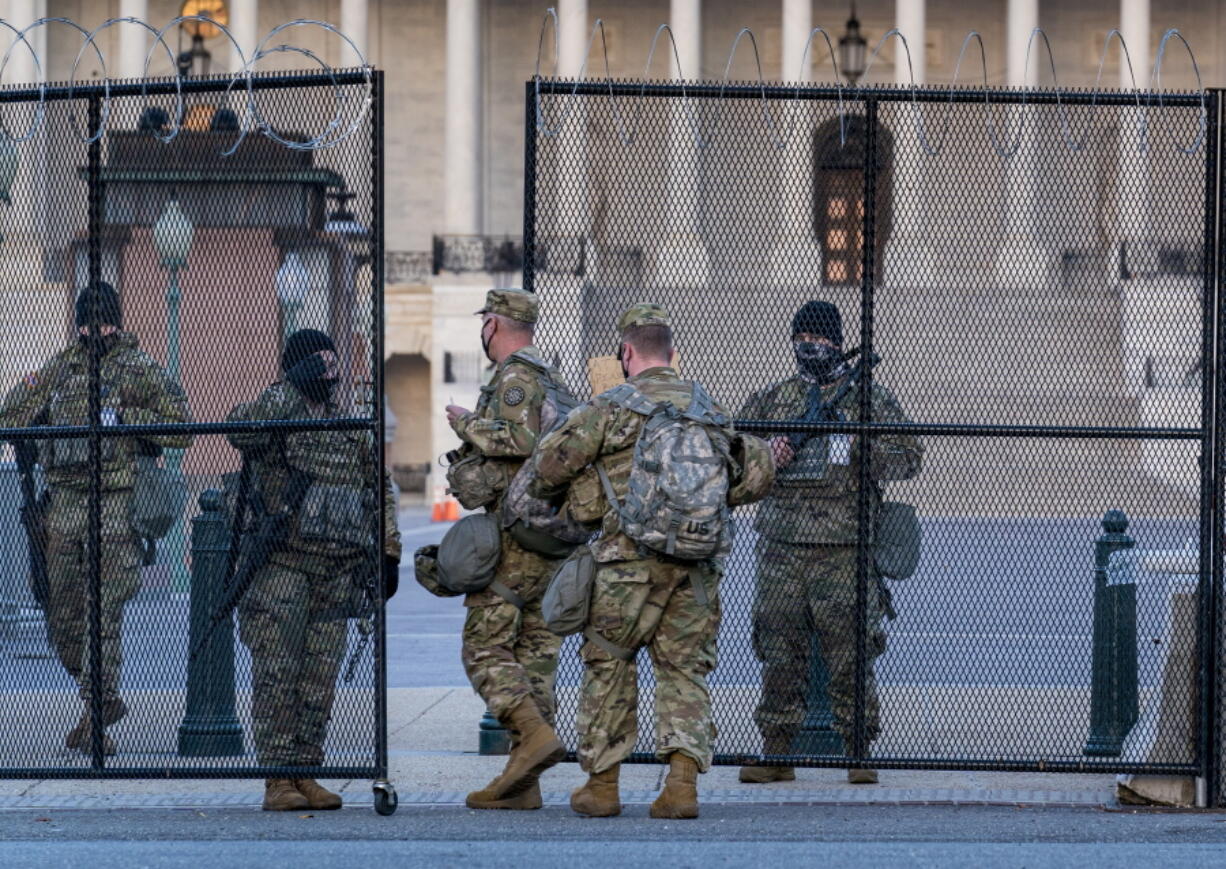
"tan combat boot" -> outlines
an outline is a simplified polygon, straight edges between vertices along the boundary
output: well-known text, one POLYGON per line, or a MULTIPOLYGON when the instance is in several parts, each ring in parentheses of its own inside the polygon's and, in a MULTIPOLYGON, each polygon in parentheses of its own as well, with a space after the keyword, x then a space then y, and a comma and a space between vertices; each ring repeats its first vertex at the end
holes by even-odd
POLYGON ((484 789, 469 793, 466 798, 466 806, 471 809, 533 810, 542 808, 543 803, 538 780, 533 780, 528 789, 515 796, 500 798, 493 795, 494 790, 503 776, 499 776, 484 789))
MULTIPOLYGON (((69 749, 83 749, 89 751, 86 741, 86 736, 89 730, 90 718, 90 712, 87 708, 83 713, 77 724, 66 736, 65 743, 69 749)), ((122 719, 128 712, 126 705, 120 697, 104 703, 102 713, 104 727, 112 725, 122 719)))
POLYGON ((864 768, 859 769, 848 769, 847 774, 848 783, 853 784, 874 784, 878 783, 878 774, 876 770, 864 768))
MULTIPOLYGON (((742 783, 769 783, 779 781, 795 781, 795 772, 793 767, 784 766, 747 765, 740 768, 739 779, 742 783)), ((790 740, 768 739, 764 747, 764 753, 769 756, 785 756, 791 753, 790 740)))
POLYGON ((579 814, 591 817, 609 817, 619 815, 621 807, 618 783, 620 767, 619 763, 602 772, 590 774, 588 782, 573 792, 570 801, 571 809, 579 814))
POLYGON ((529 697, 519 703, 510 713, 511 727, 519 733, 519 741, 515 746, 503 774, 487 786, 487 792, 491 798, 499 800, 519 796, 529 790, 543 772, 565 758, 565 749, 553 729, 543 717, 535 701, 529 697))
POLYGON ((292 781, 295 787, 307 800, 311 809, 318 810, 330 810, 341 809, 343 802, 341 796, 323 787, 314 779, 300 779, 292 781))
POLYGON ((674 752, 669 755, 670 770, 665 782, 664 789, 650 807, 650 817, 658 819, 693 819, 699 817, 699 810, 696 786, 699 772, 697 762, 692 758, 680 752, 674 752))
POLYGON ((287 779, 267 779, 265 795, 263 801, 262 807, 264 811, 291 811, 311 808, 309 800, 295 787, 294 781, 287 779))

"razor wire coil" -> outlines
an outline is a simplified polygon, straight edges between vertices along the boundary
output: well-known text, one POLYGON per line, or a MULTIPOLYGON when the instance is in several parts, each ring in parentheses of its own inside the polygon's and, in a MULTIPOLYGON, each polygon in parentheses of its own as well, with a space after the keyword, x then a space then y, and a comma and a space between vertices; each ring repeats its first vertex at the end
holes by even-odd
MULTIPOLYGON (((1136 103, 1136 150, 1142 154, 1148 152, 1150 136, 1149 108, 1164 106, 1161 79, 1167 44, 1176 38, 1190 57, 1200 104, 1197 132, 1189 144, 1173 146, 1181 153, 1194 154, 1205 143, 1208 115, 1207 93, 1194 52, 1185 37, 1176 28, 1166 30, 1159 45, 1146 92, 1139 89, 1126 41, 1118 29, 1109 30, 1101 52, 1090 104, 1092 108, 1103 94, 1102 76, 1113 41, 1118 40, 1136 103)), ((630 124, 614 92, 603 19, 594 20, 580 68, 572 80, 566 82, 558 77, 560 43, 557 9, 549 6, 542 22, 533 82, 537 131, 548 138, 559 135, 576 110, 573 101, 550 123, 542 104, 542 67, 546 33, 552 22, 554 41, 554 81, 575 96, 584 79, 597 37, 600 41, 604 64, 604 80, 612 103, 617 134, 623 145, 631 145, 638 139, 638 106, 630 124)), ((972 29, 964 36, 948 89, 950 102, 954 100, 961 68, 972 40, 978 44, 987 139, 994 154, 1005 159, 1017 155, 1022 145, 1027 117, 1026 111, 1017 111, 1017 129, 1010 130, 1007 120, 1002 133, 993 114, 986 50, 981 33, 972 29)), ((758 78, 749 84, 759 89, 763 124, 770 146, 782 151, 794 140, 795 120, 784 129, 771 109, 757 41, 750 27, 740 28, 729 51, 719 91, 722 97, 730 83, 733 62, 742 40, 748 37, 758 78)), ((941 126, 939 138, 932 137, 920 102, 908 40, 896 27, 883 34, 870 56, 860 81, 868 74, 889 39, 897 39, 905 52, 909 82, 903 86, 910 91, 911 127, 924 154, 936 157, 944 147, 948 131, 948 120, 941 126)), ((696 148, 707 149, 715 139, 699 124, 688 89, 696 83, 685 78, 673 30, 669 24, 662 24, 655 30, 641 82, 643 92, 650 82, 649 74, 660 37, 666 32, 671 45, 684 117, 696 148)), ((1028 35, 1024 69, 1029 69, 1036 40, 1041 40, 1048 59, 1061 142, 1069 151, 1081 151, 1089 141, 1089 131, 1076 135, 1060 85, 1055 56, 1047 33, 1037 26, 1028 35)), ((841 145, 847 142, 845 94, 872 93, 873 87, 860 84, 843 85, 829 30, 818 25, 810 31, 803 49, 794 95, 798 95, 806 86, 804 82, 814 38, 820 34, 826 42, 834 74, 834 84, 826 86, 837 89, 841 145)), ((1037 88, 1026 86, 1020 88, 1019 108, 1023 109, 1037 88)))
MULTIPOLYGON (((112 79, 98 37, 117 25, 140 26, 153 36, 144 58, 140 85, 142 102, 148 103, 149 70, 160 45, 173 66, 177 56, 165 39, 168 32, 186 22, 199 21, 214 25, 229 41, 240 62, 223 93, 227 99, 236 91, 246 94, 235 139, 219 152, 226 157, 233 155, 247 136, 255 132, 291 150, 312 151, 334 148, 355 134, 372 108, 374 96, 373 70, 354 41, 336 27, 321 20, 302 18, 284 22, 263 36, 249 59, 227 26, 203 14, 178 16, 159 29, 144 20, 130 16, 109 18, 91 32, 65 16, 43 17, 20 29, 0 18, 0 27, 12 32, 13 40, 0 58, 0 76, 9 65, 15 49, 27 51, 34 61, 38 96, 30 122, 17 134, 11 132, 4 110, 0 107, 0 138, 17 144, 35 138, 46 119, 47 86, 44 62, 27 37, 38 28, 61 24, 77 31, 83 39, 73 62, 68 83, 69 95, 77 85, 79 68, 87 52, 91 48, 101 68, 103 92, 97 129, 84 129, 71 108, 67 113, 77 137, 87 145, 97 141, 105 134, 110 118, 112 79), (257 63, 276 54, 297 54, 307 59, 332 80, 334 111, 321 133, 295 140, 279 133, 259 104, 253 76, 257 63), (360 96, 340 85, 334 68, 314 50, 283 41, 272 43, 285 30, 312 26, 340 38, 356 56, 365 83, 360 96)), ((149 133, 166 145, 173 141, 185 127, 186 111, 181 75, 175 75, 175 106, 167 133, 152 128, 149 133)))

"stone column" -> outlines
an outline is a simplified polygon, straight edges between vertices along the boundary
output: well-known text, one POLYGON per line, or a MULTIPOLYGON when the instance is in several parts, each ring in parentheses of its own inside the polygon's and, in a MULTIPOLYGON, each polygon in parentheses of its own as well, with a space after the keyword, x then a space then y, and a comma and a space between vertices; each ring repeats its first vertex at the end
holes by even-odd
MULTIPOLYGON (((3 207, 3 233, 6 238, 6 258, 15 255, 14 243, 21 239, 35 245, 42 236, 46 201, 45 190, 47 151, 47 139, 43 130, 31 139, 17 144, 18 171, 12 187, 11 204, 3 207)), ((5 77, 6 83, 31 84, 48 80, 47 26, 42 26, 28 33, 25 38, 38 57, 38 63, 24 44, 13 47, 5 77)), ((23 28, 46 15, 46 0, 8 0, 5 17, 17 29, 23 28)), ((34 104, 30 103, 10 110, 8 125, 11 133, 21 135, 32 119, 34 104)), ((41 261, 41 255, 32 245, 26 253, 41 261)), ((8 31, 7 40, 15 36, 8 31)))
MULTIPOLYGON (((0 338, 7 349, 0 363, 0 380, 11 384, 23 373, 37 369, 49 355, 63 345, 63 287, 46 284, 43 279, 43 246, 46 238, 48 143, 45 127, 28 140, 14 143, 17 159, 17 172, 10 191, 11 203, 0 203, 0 252, 6 265, 0 277, 0 297, 9 304, 0 304, 0 338)), ((47 26, 30 31, 25 38, 38 57, 38 64, 25 45, 14 45, 5 74, 4 83, 30 85, 47 78, 47 26)), ((0 3, 0 14, 19 30, 46 16, 46 0, 9 0, 0 3)), ((22 135, 33 118, 34 101, 8 106, 7 123, 10 134, 22 135)), ((15 35, 7 29, 0 45, 8 47, 15 35)))
MULTIPOLYGON (((1118 146, 1118 163, 1116 193, 1118 221, 1117 251, 1109 261, 1114 264, 1122 263, 1129 277, 1156 269, 1156 249, 1149 232, 1147 203, 1149 191, 1147 156, 1139 151, 1139 119, 1134 109, 1122 109, 1119 115, 1118 146)), ((1136 86, 1145 89, 1148 85, 1150 66, 1150 0, 1120 0, 1120 33, 1127 45, 1136 80, 1135 86, 1120 49, 1120 89, 1131 90, 1136 86)), ((1112 276, 1113 280, 1126 280, 1117 270, 1112 276)))
MULTIPOLYGON (((368 63, 370 62, 368 50, 368 0, 341 0, 340 29, 354 44, 368 63)), ((342 51, 342 58, 349 58, 350 52, 346 46, 342 51)), ((357 59, 341 61, 346 65, 357 64, 357 59)))
POLYGON ((807 40, 812 29, 812 0, 782 0, 782 42, 781 81, 797 80, 804 82, 810 81, 814 48, 810 48, 809 56, 802 61, 807 40))
MULTIPOLYGON (((108 70, 112 76, 125 79, 135 79, 143 76, 145 60, 152 40, 152 35, 142 27, 134 24, 115 24, 115 30, 118 34, 118 56, 108 62, 115 64, 116 68, 108 70)), ((148 0, 120 0, 119 17, 129 17, 148 22, 148 0)), ((163 62, 166 53, 159 47, 156 51, 161 52, 163 62)), ((93 51, 86 47, 86 57, 93 51)))
MULTIPOLYGON (((779 176, 779 190, 787 192, 778 209, 778 233, 772 240, 768 267, 772 285, 776 287, 813 287, 821 280, 821 249, 813 229, 813 179, 810 171, 804 184, 796 185, 789 177, 779 176)), ((781 81, 810 82, 816 55, 819 65, 827 60, 824 40, 818 38, 809 48, 809 55, 802 61, 806 44, 813 26, 811 0, 782 0, 782 48, 781 81)), ((782 128, 795 131, 797 138, 788 148, 812 148, 811 129, 836 110, 831 103, 788 100, 776 105, 782 128)), ((783 173, 795 168, 795 162, 784 160, 781 165, 783 173)))
MULTIPOLYGON (((706 286, 710 273, 710 257, 699 231, 699 171, 701 155, 695 135, 697 107, 691 106, 694 118, 678 97, 673 102, 669 148, 669 192, 667 210, 667 235, 662 241, 655 260, 654 278, 657 285, 678 288, 694 288, 706 286)), ((670 50, 671 75, 675 79, 697 80, 702 79, 701 0, 670 0, 670 23, 677 49, 675 57, 670 50)))
MULTIPOLYGON (((540 346, 547 358, 563 358, 563 373, 570 382, 581 385, 586 369, 583 363, 569 368, 571 356, 561 344, 565 337, 582 333, 584 287, 600 281, 597 240, 593 238, 590 192, 595 184, 588 174, 588 98, 553 97, 545 123, 562 128, 558 138, 564 158, 537 180, 550 186, 546 195, 551 207, 538 211, 537 268, 549 274, 535 286, 541 295, 542 319, 549 325, 541 331, 540 346)), ((561 0, 557 3, 558 23, 558 76, 567 80, 579 77, 592 34, 587 0, 561 0)), ((584 74, 587 78, 604 76, 602 46, 597 38, 584 74)))
MULTIPOLYGON (((934 252, 927 230, 924 188, 928 156, 920 143, 917 116, 910 105, 896 104, 890 113, 893 119, 894 155, 892 193, 894 215, 892 233, 886 244, 883 278, 887 286, 922 289, 930 286, 933 279, 934 252)), ((895 46, 895 83, 902 87, 924 86, 926 79, 926 0, 896 0, 896 26, 906 40, 910 56, 899 41, 895 46)))
MULTIPOLYGON (((1009 114, 1009 126, 1003 134, 1011 143, 1021 130, 1021 140, 1016 152, 1005 160, 1006 237, 997 255, 996 274, 998 286, 1007 289, 1035 291, 1054 287, 1058 279, 1058 253, 1049 249, 1037 233, 1038 217, 1035 185, 1037 157, 1042 138, 1038 125, 1042 109, 1030 105, 1015 107, 1009 114)), ((1033 29, 1039 25, 1038 0, 1007 0, 1007 85, 1014 87, 1035 87, 1038 77, 1038 60, 1044 50, 1040 39, 1034 42, 1030 56, 1030 64, 1026 63, 1027 47, 1033 29)))
POLYGON ((483 110, 481 81, 482 61, 481 0, 447 0, 446 28, 445 194, 444 233, 474 236, 482 232, 482 124, 483 110))
MULTIPOLYGON (((258 0, 241 0, 228 4, 230 20, 229 27, 231 34, 249 61, 262 37, 258 24, 258 0)), ((242 68, 242 64, 231 43, 231 72, 237 72, 242 68)))

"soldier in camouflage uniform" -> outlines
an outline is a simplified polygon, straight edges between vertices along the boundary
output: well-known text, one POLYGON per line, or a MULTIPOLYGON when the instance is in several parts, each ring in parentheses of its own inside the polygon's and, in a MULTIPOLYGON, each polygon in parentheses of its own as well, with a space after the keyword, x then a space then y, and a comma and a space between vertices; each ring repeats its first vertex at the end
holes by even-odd
MULTIPOLYGON (((315 430, 295 432, 258 432, 228 435, 229 442, 242 452, 254 480, 248 498, 262 498, 265 512, 289 514, 288 531, 266 554, 239 606, 240 636, 252 655, 252 718, 259 765, 273 767, 318 767, 325 761, 323 748, 345 647, 353 596, 377 568, 371 554, 383 553, 387 599, 397 590, 401 544, 389 479, 384 475, 384 525, 378 542, 372 522, 378 508, 372 488, 377 452, 370 431, 315 430)), ((286 378, 268 387, 256 401, 234 407, 227 419, 232 422, 327 419, 347 415, 332 398, 338 372, 335 348, 329 336, 310 329, 297 331, 286 340, 281 362, 286 378)), ((264 810, 340 809, 341 797, 308 778, 266 780, 264 810)))
MULTIPOLYGON (((757 511, 757 584, 753 614, 753 644, 763 667, 761 698, 755 715, 767 755, 788 755, 805 714, 811 642, 815 633, 829 677, 829 694, 836 725, 846 745, 851 745, 854 712, 859 465, 853 436, 837 435, 810 438, 798 455, 784 435, 770 439, 779 470, 773 490, 757 511)), ((842 324, 839 310, 829 302, 809 301, 796 313, 792 325, 792 338, 799 371, 796 375, 751 396, 738 418, 794 420, 803 415, 812 400, 828 401, 849 374, 842 352, 842 324)), ((870 472, 875 483, 910 479, 920 472, 923 447, 914 436, 874 437, 870 444, 870 472)), ((890 609, 888 593, 875 574, 869 578, 867 622, 869 659, 866 687, 865 725, 870 743, 880 734, 879 709, 871 662, 886 650, 881 618, 890 609)), ((888 390, 873 382, 871 401, 873 422, 907 422, 906 415, 888 390)), ((748 766, 741 769, 741 781, 759 783, 795 778, 792 767, 748 766)), ((853 387, 838 405, 848 421, 859 419, 860 390, 853 387)), ((849 770, 849 782, 876 782, 875 770, 849 770)), ((870 503, 874 509, 881 503, 880 485, 874 485, 870 503)))
MULTIPOLYGON (((656 755, 671 765, 665 788, 650 810, 654 818, 697 817, 696 775, 710 768, 714 734, 707 677, 716 664, 716 637, 720 619, 718 562, 681 562, 644 550, 622 531, 618 514, 604 498, 601 534, 591 547, 596 566, 586 638, 580 653, 585 666, 577 724, 580 739, 577 756, 590 781, 571 796, 573 810, 593 817, 620 813, 618 782, 620 765, 638 741, 636 651, 645 645, 651 653, 656 679, 656 755)), ((570 414, 562 426, 542 440, 531 461, 530 495, 546 498, 559 496, 598 462, 604 468, 617 500, 626 498, 636 442, 647 418, 610 401, 606 392, 570 414)), ((672 367, 672 333, 667 313, 657 305, 639 304, 628 309, 617 322, 622 342, 618 353, 629 382, 654 403, 670 402, 681 411, 690 406, 693 383, 682 379, 672 367)))
MULTIPOLYGON (((540 612, 540 599, 559 562, 523 548, 504 528, 501 532, 501 556, 494 579, 513 594, 509 600, 490 588, 466 596, 467 616, 463 631, 462 660, 471 683, 496 718, 512 732, 512 754, 504 771, 484 788, 467 795, 467 806, 479 809, 536 809, 542 805, 537 777, 523 774, 560 746, 552 729, 555 714, 554 681, 561 639, 546 628, 540 612)), ((449 405, 446 415, 462 444, 461 457, 474 457, 481 471, 462 480, 449 476, 453 489, 467 507, 497 511, 509 483, 536 445, 547 395, 542 370, 548 367, 532 342, 539 312, 537 295, 516 288, 489 290, 482 310, 481 344, 496 369, 492 381, 482 388, 475 411, 449 405)))
MULTIPOLYGON (((79 293, 74 314, 80 338, 8 392, 0 409, 0 427, 89 425, 90 350, 96 347, 100 355, 101 419, 102 425, 183 423, 191 421, 184 392, 149 355, 140 350, 136 336, 122 330, 120 299, 111 285, 101 282, 79 293), (99 328, 93 336, 90 325, 95 309, 99 328)), ((92 741, 90 721, 91 679, 89 607, 89 495, 91 483, 89 439, 64 438, 42 442, 40 453, 51 495, 46 521, 46 550, 49 586, 47 617, 51 642, 63 667, 78 685, 86 710, 66 738, 68 748, 90 752, 92 741)), ((192 440, 189 434, 137 437, 104 437, 101 441, 101 658, 102 720, 104 728, 120 720, 128 711, 119 691, 122 657, 122 620, 124 604, 139 591, 142 546, 131 524, 137 451, 156 451, 159 447, 186 448, 192 440)), ((113 738, 103 733, 103 751, 110 755, 117 750, 113 738)))

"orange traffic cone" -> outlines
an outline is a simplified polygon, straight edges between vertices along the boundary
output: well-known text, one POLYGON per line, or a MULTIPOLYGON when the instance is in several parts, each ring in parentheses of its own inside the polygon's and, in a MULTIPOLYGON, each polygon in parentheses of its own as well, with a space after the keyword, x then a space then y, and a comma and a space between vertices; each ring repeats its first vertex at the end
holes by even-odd
POLYGON ((460 519, 460 506, 455 499, 449 498, 445 503, 443 515, 444 515, 444 521, 456 521, 460 519))
POLYGON ((431 518, 431 522, 439 522, 444 521, 445 506, 443 502, 436 500, 433 504, 431 518))

